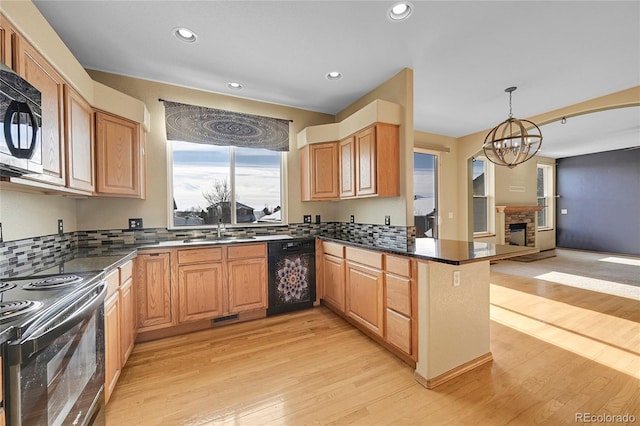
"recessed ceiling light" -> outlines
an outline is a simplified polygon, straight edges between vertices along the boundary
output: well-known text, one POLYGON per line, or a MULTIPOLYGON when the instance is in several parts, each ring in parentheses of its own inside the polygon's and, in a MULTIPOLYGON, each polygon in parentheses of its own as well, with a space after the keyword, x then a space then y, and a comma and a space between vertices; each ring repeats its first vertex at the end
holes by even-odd
POLYGON ((338 80, 342 78, 342 73, 341 73, 337 71, 333 71, 326 74, 326 79, 332 81, 338 80))
POLYGON ((228 82, 227 85, 228 88, 234 90, 238 90, 242 89, 242 85, 240 83, 234 82, 228 82))
POLYGON ((400 2, 395 4, 389 9, 388 14, 388 18, 392 21, 399 21, 407 19, 411 14, 413 10, 413 5, 409 2, 400 2))
POLYGON ((180 40, 184 42, 191 43, 195 42, 197 38, 197 35, 192 31, 186 28, 182 27, 177 27, 179 28, 174 28, 173 32, 176 37, 180 40))

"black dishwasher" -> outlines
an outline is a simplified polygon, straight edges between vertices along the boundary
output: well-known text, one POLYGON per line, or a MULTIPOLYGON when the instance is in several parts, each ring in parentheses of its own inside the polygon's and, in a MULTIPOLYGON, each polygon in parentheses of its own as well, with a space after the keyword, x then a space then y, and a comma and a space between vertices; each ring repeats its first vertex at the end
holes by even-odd
POLYGON ((266 315, 272 315, 304 309, 311 308, 316 298, 315 265, 315 238, 305 238, 303 239, 292 239, 272 241, 268 243, 268 260, 269 266, 268 293, 269 303, 266 315))

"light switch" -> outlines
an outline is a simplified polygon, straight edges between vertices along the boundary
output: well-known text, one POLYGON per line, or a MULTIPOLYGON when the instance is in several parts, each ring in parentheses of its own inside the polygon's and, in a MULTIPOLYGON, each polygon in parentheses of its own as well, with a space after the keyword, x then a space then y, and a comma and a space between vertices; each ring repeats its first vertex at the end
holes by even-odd
POLYGON ((568 212, 568 210, 566 209, 561 209, 560 213, 563 215, 566 215, 568 212))
POLYGON ((453 286, 456 287, 460 286, 460 271, 458 270, 454 271, 453 272, 453 286))

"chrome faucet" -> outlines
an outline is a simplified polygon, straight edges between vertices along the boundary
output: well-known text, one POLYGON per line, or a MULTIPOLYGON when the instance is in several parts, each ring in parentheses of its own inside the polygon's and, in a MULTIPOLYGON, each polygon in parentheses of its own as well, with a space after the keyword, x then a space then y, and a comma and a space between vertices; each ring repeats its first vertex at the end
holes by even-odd
POLYGON ((221 231, 220 226, 222 223, 222 209, 220 205, 217 205, 216 208, 218 220, 217 227, 217 237, 220 238, 221 236, 221 231))

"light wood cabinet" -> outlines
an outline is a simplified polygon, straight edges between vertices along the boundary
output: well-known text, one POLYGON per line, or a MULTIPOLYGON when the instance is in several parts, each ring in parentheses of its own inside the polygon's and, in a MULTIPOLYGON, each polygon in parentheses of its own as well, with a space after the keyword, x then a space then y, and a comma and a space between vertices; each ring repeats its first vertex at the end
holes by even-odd
POLYGON ((384 332, 384 325, 383 272, 379 269, 364 265, 351 261, 347 260, 346 265, 346 315, 381 337, 384 332))
POLYGON ((126 362, 133 349, 136 331, 133 292, 132 260, 131 260, 109 274, 105 279, 107 286, 107 293, 104 305, 105 340, 105 403, 108 402, 126 362))
POLYGON ((323 282, 321 299, 335 310, 345 313, 345 271, 344 246, 335 243, 324 241, 322 245, 323 254, 322 259, 322 276, 323 282))
POLYGON ((355 190, 356 196, 398 196, 400 172, 399 167, 399 129, 397 125, 378 123, 355 134, 355 180, 356 186, 355 190))
POLYGON ((224 271, 222 260, 216 262, 212 262, 188 264, 178 266, 178 280, 179 322, 184 322, 216 317, 224 315, 226 308, 225 298, 224 271))
POLYGON ((121 372, 120 335, 121 328, 119 311, 120 307, 119 295, 116 291, 105 301, 104 308, 105 336, 105 404, 109 401, 111 395, 115 387, 121 372))
POLYGON ((322 240, 322 277, 321 296, 322 302, 397 355, 408 363, 414 365, 417 358, 417 297, 413 274, 414 264, 410 257, 393 255, 374 250, 369 250, 322 240))
POLYGON ((144 190, 145 154, 142 142, 140 124, 100 111, 95 111, 95 120, 96 137, 95 141, 96 153, 96 195, 144 198, 144 190))
POLYGON ((170 272, 170 256, 168 252, 140 254, 136 257, 136 273, 135 277, 136 287, 137 322, 138 332, 142 332, 175 325, 174 318, 172 314, 172 290, 170 272))
POLYGON ((232 246, 227 247, 227 257, 228 261, 227 265, 228 281, 229 313, 238 313, 258 309, 266 309, 268 304, 267 299, 267 257, 266 244, 252 244, 232 246))
POLYGON ((268 302, 267 293, 267 251, 265 243, 253 244, 221 245, 173 249, 163 252, 140 253, 137 258, 136 272, 138 327, 141 341, 206 328, 212 324, 206 320, 227 317, 248 312, 246 319, 260 317, 260 310, 265 317, 268 302))
POLYGON ((15 47, 17 33, 12 24, 8 21, 4 15, 0 14, 0 60, 8 67, 15 70, 15 59, 17 50, 15 47))
POLYGON ((337 200, 339 196, 338 146, 338 142, 330 142, 307 145, 299 150, 301 173, 301 191, 302 201, 325 200, 337 200))
POLYGON ((257 309, 267 309, 266 266, 266 258, 257 258, 255 259, 229 260, 228 267, 229 313, 237 313, 257 309))
MULTIPOLYGON (((65 186, 65 171, 64 118, 64 80, 34 48, 25 40, 16 34, 15 36, 14 47, 19 51, 15 59, 17 72, 41 92, 42 131, 42 145, 41 158, 43 169, 43 174, 24 176, 27 178, 61 186, 65 186)), ((89 161, 88 157, 85 161, 89 161)))
POLYGON ((414 305, 416 302, 416 298, 412 273, 411 260, 407 257, 394 256, 385 254, 385 290, 386 295, 385 326, 385 340, 414 359, 416 359, 417 345, 417 327, 415 315, 417 309, 414 305))
POLYGON ((132 271, 133 267, 133 261, 131 261, 119 268, 120 278, 119 298, 120 302, 121 330, 121 362, 124 367, 134 348, 135 340, 137 329, 136 322, 135 295, 132 271))
POLYGON ((94 131, 93 110, 86 100, 70 86, 64 85, 65 107, 65 142, 67 187, 92 194, 95 188, 94 179, 94 131))
POLYGON ((355 137, 353 136, 348 137, 348 138, 341 140, 339 145, 340 153, 339 157, 340 183, 340 198, 351 198, 356 195, 355 180, 356 182, 355 153, 355 137))

